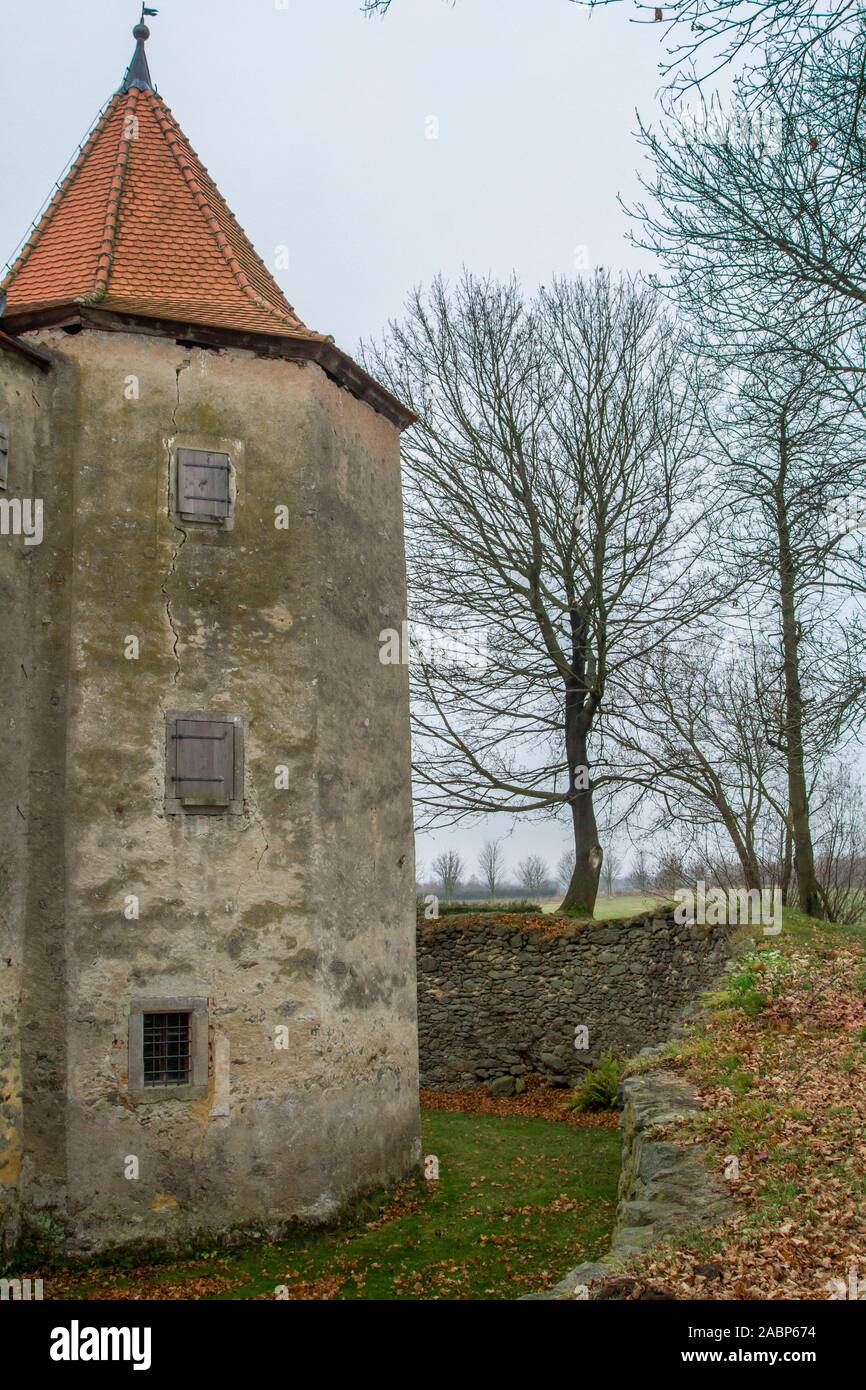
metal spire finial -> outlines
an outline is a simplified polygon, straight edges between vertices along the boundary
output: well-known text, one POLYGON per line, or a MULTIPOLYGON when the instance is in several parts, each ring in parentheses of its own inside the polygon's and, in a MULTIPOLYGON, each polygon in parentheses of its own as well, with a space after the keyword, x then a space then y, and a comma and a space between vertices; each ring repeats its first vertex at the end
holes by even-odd
POLYGON ((127 92, 133 89, 144 90, 155 90, 151 77, 144 44, 150 36, 150 30, 145 22, 146 17, 153 17, 159 13, 156 9, 143 6, 140 22, 133 28, 133 35, 136 40, 136 48, 120 91, 127 92))

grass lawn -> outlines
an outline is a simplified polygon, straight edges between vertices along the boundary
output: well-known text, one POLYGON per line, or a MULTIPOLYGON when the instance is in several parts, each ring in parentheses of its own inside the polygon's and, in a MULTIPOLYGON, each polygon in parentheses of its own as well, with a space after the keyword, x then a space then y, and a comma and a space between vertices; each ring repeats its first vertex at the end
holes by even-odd
MULTIPOLYGON (((636 894, 616 894, 610 897, 600 894, 596 900, 594 919, 603 921, 634 916, 657 907, 668 900, 656 895, 643 896, 636 894)), ((563 894, 561 893, 554 897, 542 899, 540 903, 545 913, 556 913, 561 903, 563 894)))
MULTIPOLYGON (((597 899, 593 916, 595 921, 604 921, 635 916, 671 903, 673 899, 654 894, 642 895, 637 893, 623 894, 618 893, 611 896, 600 894, 597 899)), ((516 899, 511 898, 502 900, 482 899, 461 902, 461 916, 480 916, 481 910, 493 906, 505 914, 511 910, 516 899)), ((533 904, 549 915, 557 913, 562 901, 563 893, 559 892, 554 896, 532 898, 533 904)), ((447 918, 458 915, 450 912, 442 916, 447 918)))
POLYGON ((613 1221, 621 1144, 618 1129, 580 1127, 550 1120, 428 1110, 423 1112, 424 1152, 440 1159, 439 1183, 407 1182, 398 1191, 365 1201, 348 1224, 336 1231, 300 1234, 281 1243, 199 1254, 187 1260, 160 1266, 58 1272, 45 1278, 45 1298, 273 1298, 281 1285, 292 1299, 438 1299, 509 1300, 552 1284, 583 1259, 597 1257, 607 1248, 613 1221))

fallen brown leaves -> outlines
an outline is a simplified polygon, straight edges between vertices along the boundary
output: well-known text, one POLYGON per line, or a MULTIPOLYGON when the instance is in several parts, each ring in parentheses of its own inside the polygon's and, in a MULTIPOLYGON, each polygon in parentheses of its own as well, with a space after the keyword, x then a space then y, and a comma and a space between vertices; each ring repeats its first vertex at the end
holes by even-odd
POLYGON ((625 927, 644 920, 649 916, 659 915, 668 909, 663 902, 639 912, 629 917, 597 918, 575 918, 556 915, 552 913, 534 914, 497 913, 493 912, 457 914, 446 914, 428 921, 423 919, 423 936, 430 936, 452 925, 468 930, 483 929, 505 929, 513 932, 526 931, 535 933, 547 939, 555 939, 564 935, 610 925, 625 927))
MULTIPOLYGON (((291 1276, 287 1275, 282 1282, 286 1289, 285 1301, 329 1301, 337 1297, 352 1276, 343 1272, 325 1276, 312 1280, 297 1280, 290 1282, 291 1276)), ((255 1296, 257 1301, 274 1301, 274 1295, 269 1292, 255 1296)))
POLYGON ((826 949, 789 946, 769 955, 775 971, 769 982, 770 1003, 755 1016, 733 1007, 714 1014, 706 1024, 707 1045, 687 1062, 686 1073, 697 1085, 706 1107, 694 1121, 693 1139, 705 1142, 720 1174, 739 1165, 738 1177, 728 1183, 737 1200, 737 1213, 716 1229, 711 1252, 708 1241, 672 1241, 632 1261, 628 1272, 637 1276, 635 1288, 623 1296, 639 1299, 650 1285, 680 1299, 827 1299, 836 1280, 849 1285, 849 1271, 866 1278, 866 1000, 863 985, 864 953, 857 943, 826 949))
POLYGON ((584 921, 547 914, 470 913, 466 914, 448 914, 425 923, 424 935, 429 936, 452 924, 466 930, 480 928, 486 930, 494 928, 506 928, 514 932, 531 931, 550 940, 575 931, 602 924, 591 919, 584 921))
POLYGON ((386 1205, 375 1219, 365 1223, 365 1229, 369 1231, 378 1230, 392 1222, 408 1215, 416 1215, 422 1211, 422 1203, 418 1193, 417 1185, 412 1181, 408 1181, 399 1186, 390 1202, 386 1205))
POLYGON ((462 1113, 483 1113, 502 1117, 515 1116, 553 1121, 586 1128, 617 1128, 619 1116, 616 1112, 582 1113, 565 1110, 564 1104, 567 1091, 547 1085, 537 1076, 526 1077, 527 1089, 522 1094, 509 1097, 491 1097, 483 1085, 467 1090, 421 1090, 421 1108, 462 1113))
MULTIPOLYGON (((87 1295, 88 1300, 105 1301, 198 1300, 208 1298, 236 1287, 240 1281, 217 1275, 206 1275, 183 1279, 160 1279, 158 1268, 137 1270, 134 1283, 128 1282, 128 1273, 109 1271, 94 1271, 92 1275, 94 1286, 87 1295)), ((58 1300, 80 1296, 75 1286, 82 1276, 63 1273, 49 1275, 46 1281, 46 1293, 50 1292, 50 1298, 58 1300)))

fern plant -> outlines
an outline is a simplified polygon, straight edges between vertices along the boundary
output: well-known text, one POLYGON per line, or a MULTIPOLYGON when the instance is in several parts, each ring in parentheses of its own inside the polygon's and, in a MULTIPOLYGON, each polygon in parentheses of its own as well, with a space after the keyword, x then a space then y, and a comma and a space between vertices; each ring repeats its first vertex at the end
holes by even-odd
POLYGON ((566 1103, 568 1109, 579 1111, 598 1111, 611 1110, 616 1107, 617 1091, 624 1074, 625 1064, 623 1060, 617 1057, 609 1048, 600 1058, 595 1067, 587 1071, 579 1087, 575 1090, 566 1103))

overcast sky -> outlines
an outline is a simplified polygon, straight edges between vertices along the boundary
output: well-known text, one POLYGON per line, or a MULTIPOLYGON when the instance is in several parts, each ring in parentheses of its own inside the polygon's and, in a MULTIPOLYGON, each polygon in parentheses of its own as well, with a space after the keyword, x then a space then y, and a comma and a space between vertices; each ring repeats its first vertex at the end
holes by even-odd
MULTIPOLYGON (((630 24, 628 3, 590 14, 565 0, 457 0, 396 0, 387 19, 367 19, 355 0, 159 0, 148 51, 153 79, 237 216, 308 327, 331 334, 350 353, 399 313, 410 288, 440 272, 454 278, 462 266, 506 276, 515 270, 527 288, 582 265, 635 269, 649 262, 626 239, 628 220, 616 200, 636 194, 635 110, 650 116, 656 105, 661 26, 630 24), (275 270, 276 251, 289 247, 289 270, 275 270)), ((65 0, 3 1, 0 28, 5 108, 0 148, 0 259, 11 255, 130 61, 139 6, 127 0, 93 0, 73 7, 65 0)), ((509 861, 540 851, 554 862, 568 838, 568 826, 522 824, 509 838, 509 861)), ((483 838, 510 829, 502 817, 491 826, 421 839, 418 856, 428 864, 437 847, 454 844, 473 865, 483 838)))

